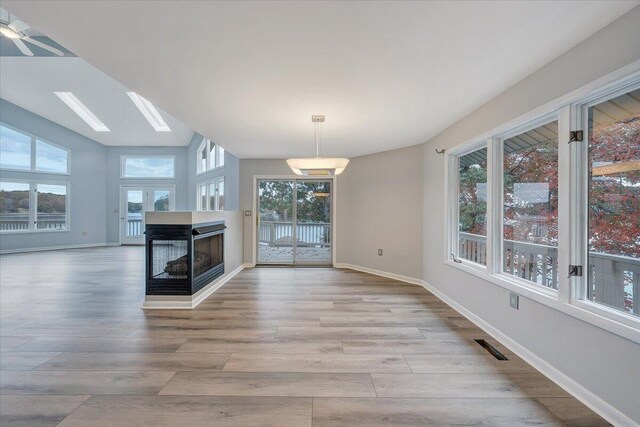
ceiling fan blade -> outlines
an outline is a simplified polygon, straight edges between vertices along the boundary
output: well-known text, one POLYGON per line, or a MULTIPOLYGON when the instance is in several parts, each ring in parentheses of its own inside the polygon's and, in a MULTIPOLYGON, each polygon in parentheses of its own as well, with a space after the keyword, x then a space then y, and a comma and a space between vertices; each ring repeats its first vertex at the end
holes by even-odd
POLYGON ((64 52, 60 50, 37 40, 28 36, 21 38, 21 40, 22 40, 30 43, 41 48, 50 52, 58 56, 64 56, 64 52))
POLYGON ((23 43, 21 39, 11 39, 18 48, 24 55, 29 56, 34 56, 33 52, 23 43))
POLYGON ((9 27, 16 32, 19 33, 29 28, 29 25, 19 20, 14 20, 8 24, 9 27))
POLYGON ((4 22, 9 22, 9 13, 6 9, 0 8, 0 20, 4 22))

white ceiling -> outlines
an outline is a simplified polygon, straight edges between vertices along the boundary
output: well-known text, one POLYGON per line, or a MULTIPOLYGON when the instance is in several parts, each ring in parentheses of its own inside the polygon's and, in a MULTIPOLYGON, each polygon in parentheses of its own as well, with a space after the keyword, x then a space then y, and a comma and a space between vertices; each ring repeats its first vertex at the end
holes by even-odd
POLYGON ((172 132, 156 132, 127 95, 128 89, 82 59, 75 57, 0 57, 0 95, 4 99, 105 145, 173 146, 180 145, 188 145, 193 135, 193 130, 166 113, 159 110, 172 132), (111 132, 96 132, 69 108, 55 95, 53 91, 71 91, 102 121, 107 125, 111 132))
POLYGON ((311 114, 326 114, 322 154, 329 156, 354 156, 422 143, 636 6, 639 1, 435 2, 309 2, 91 1, 25 1, 3 0, 4 7, 81 57, 242 158, 305 156, 314 154, 311 114))

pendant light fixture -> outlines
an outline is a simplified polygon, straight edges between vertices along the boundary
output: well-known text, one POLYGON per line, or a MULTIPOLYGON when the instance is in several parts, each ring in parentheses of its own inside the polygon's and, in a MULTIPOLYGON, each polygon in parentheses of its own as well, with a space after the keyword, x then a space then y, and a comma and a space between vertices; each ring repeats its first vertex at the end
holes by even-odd
POLYGON ((329 176, 338 175, 344 171, 350 159, 342 158, 328 158, 320 157, 320 152, 319 148, 322 131, 322 125, 325 120, 325 116, 321 115, 313 115, 312 118, 315 128, 316 157, 304 158, 297 158, 287 159, 287 163, 295 174, 305 176, 329 176))

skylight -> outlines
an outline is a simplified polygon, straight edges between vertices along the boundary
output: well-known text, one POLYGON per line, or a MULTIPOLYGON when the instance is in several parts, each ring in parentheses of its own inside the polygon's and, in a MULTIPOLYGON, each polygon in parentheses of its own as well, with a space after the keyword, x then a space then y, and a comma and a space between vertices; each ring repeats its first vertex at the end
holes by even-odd
POLYGON ((97 117, 94 113, 90 110, 71 92, 54 92, 59 98, 81 118, 96 132, 110 132, 110 129, 101 121, 97 117))
POLYGON ((140 111, 149 122, 155 130, 157 132, 171 132, 171 130, 152 103, 141 96, 134 92, 127 92, 128 95, 140 111))

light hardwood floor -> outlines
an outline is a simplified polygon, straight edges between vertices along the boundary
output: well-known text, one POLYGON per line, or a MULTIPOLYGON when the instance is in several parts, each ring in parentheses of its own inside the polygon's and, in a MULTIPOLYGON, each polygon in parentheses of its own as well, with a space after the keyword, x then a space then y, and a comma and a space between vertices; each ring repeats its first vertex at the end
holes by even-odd
POLYGON ((330 269, 246 269, 194 310, 141 310, 144 290, 144 250, 139 247, 119 247, 6 255, 0 257, 1 307, 0 422, 1 426, 102 425, 328 426, 343 425, 366 426, 485 425, 490 426, 547 425, 609 425, 602 419, 423 288, 354 271, 330 269), (484 338, 509 357, 508 361, 497 361, 472 339, 484 338))

